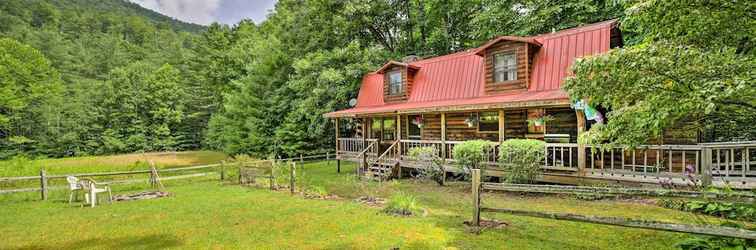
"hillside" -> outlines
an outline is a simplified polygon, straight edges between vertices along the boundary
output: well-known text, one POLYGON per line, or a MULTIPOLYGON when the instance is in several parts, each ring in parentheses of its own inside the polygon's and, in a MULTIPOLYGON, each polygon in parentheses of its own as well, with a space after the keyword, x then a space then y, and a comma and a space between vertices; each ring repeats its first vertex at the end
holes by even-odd
POLYGON ((71 8, 80 9, 86 11, 94 11, 106 13, 112 13, 120 15, 134 15, 148 18, 157 24, 169 24, 173 29, 177 31, 198 32, 203 31, 206 27, 201 25, 185 22, 179 20, 140 6, 127 0, 61 0, 52 2, 60 8, 71 8))
POLYGON ((0 89, 9 99, 0 98, 0 159, 24 152, 34 155, 60 156, 131 152, 136 148, 146 151, 155 150, 174 150, 198 147, 203 129, 193 124, 206 124, 205 117, 195 109, 197 104, 180 102, 204 98, 193 93, 212 93, 194 85, 196 80, 190 66, 196 48, 194 44, 205 27, 179 21, 123 0, 15 0, 0 2, 0 51, 4 51, 4 57, 0 57, 0 83, 0 89))

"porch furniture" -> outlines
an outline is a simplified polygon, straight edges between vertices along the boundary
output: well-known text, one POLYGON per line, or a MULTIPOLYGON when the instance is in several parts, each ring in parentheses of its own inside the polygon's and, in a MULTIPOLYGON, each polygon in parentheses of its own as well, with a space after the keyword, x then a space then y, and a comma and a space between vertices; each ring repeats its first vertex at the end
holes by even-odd
POLYGON ((73 176, 67 176, 66 179, 68 183, 69 187, 69 198, 68 203, 70 204, 73 202, 74 198, 78 199, 79 193, 82 189, 82 188, 79 184, 79 179, 73 176))
MULTIPOLYGON (((112 193, 110 187, 107 185, 102 184, 98 184, 97 182, 90 178, 85 178, 78 181, 79 185, 85 192, 85 203, 89 203, 91 207, 95 207, 97 202, 97 193, 103 193, 107 192, 108 196, 108 200, 112 205, 112 193)), ((85 205, 82 203, 82 207, 85 205)))

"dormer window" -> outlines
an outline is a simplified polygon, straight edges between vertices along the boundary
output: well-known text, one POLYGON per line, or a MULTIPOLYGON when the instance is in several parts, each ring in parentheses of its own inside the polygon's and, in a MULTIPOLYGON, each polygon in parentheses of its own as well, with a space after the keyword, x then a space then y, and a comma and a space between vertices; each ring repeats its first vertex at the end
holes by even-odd
POLYGON ((494 83, 517 80, 517 63, 516 54, 513 52, 506 52, 494 54, 494 83))
POLYGON ((401 94, 402 92, 402 83, 403 85, 401 71, 397 70, 396 71, 392 71, 388 73, 389 75, 389 94, 392 95, 401 94))

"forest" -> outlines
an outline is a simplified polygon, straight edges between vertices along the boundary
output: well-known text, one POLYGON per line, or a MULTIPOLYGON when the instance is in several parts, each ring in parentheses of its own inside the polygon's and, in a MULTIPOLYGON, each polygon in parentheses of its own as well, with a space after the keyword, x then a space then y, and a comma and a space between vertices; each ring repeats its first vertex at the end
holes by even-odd
POLYGON ((0 2, 0 159, 17 156, 52 157, 198 149, 220 150, 229 154, 249 154, 259 157, 313 153, 333 148, 333 123, 321 116, 326 112, 346 108, 350 99, 356 97, 361 77, 391 59, 397 60, 408 55, 427 57, 473 48, 498 35, 533 35, 611 19, 621 19, 625 46, 604 56, 582 60, 575 66, 576 76, 565 87, 572 95, 590 97, 595 103, 614 109, 608 124, 590 134, 596 139, 629 143, 657 135, 677 121, 695 119, 703 126, 729 126, 731 132, 723 137, 756 138, 754 87, 755 4, 749 1, 557 0, 480 0, 458 1, 430 0, 280 0, 264 22, 242 21, 234 25, 215 24, 204 26, 184 23, 121 0, 17 0, 0 2), (655 66, 644 73, 633 70, 639 65, 655 66), (674 67, 674 71, 654 72, 655 68, 674 67), (660 106, 665 107, 650 115, 640 115, 660 106), (624 85, 629 93, 611 91, 624 85), (613 72, 614 78, 600 73, 613 72), (682 100, 688 105, 673 105, 682 100))

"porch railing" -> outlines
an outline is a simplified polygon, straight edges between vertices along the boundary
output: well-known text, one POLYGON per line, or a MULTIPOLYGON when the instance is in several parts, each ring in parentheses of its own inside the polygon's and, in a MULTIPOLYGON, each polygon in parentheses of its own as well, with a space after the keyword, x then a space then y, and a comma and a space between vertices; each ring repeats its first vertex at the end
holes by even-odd
POLYGON ((357 155, 364 150, 371 144, 377 141, 376 139, 350 138, 337 138, 337 154, 344 155, 352 155, 356 156, 357 155))
MULTIPOLYGON (((631 148, 619 146, 611 147, 604 147, 586 145, 584 154, 585 166, 581 169, 578 162, 579 152, 577 143, 546 143, 545 156, 542 162, 545 170, 570 171, 575 172, 579 171, 589 177, 608 178, 629 178, 651 182, 660 182, 666 180, 671 180, 677 183, 696 181, 696 185, 714 183, 720 185, 725 183, 738 187, 756 188, 756 141, 748 141, 733 143, 707 143, 691 145, 642 145, 631 148)), ((437 150, 439 157, 452 164, 454 147, 463 141, 407 140, 400 140, 395 148, 396 152, 391 152, 383 158, 402 159, 409 160, 408 156, 411 149, 418 147, 431 147, 437 150)), ((376 139, 346 138, 339 138, 339 152, 346 153, 354 152, 358 153, 376 139)), ((485 154, 486 164, 498 167, 499 149, 497 145, 485 154)), ((375 155, 385 152, 376 151, 375 155)))

